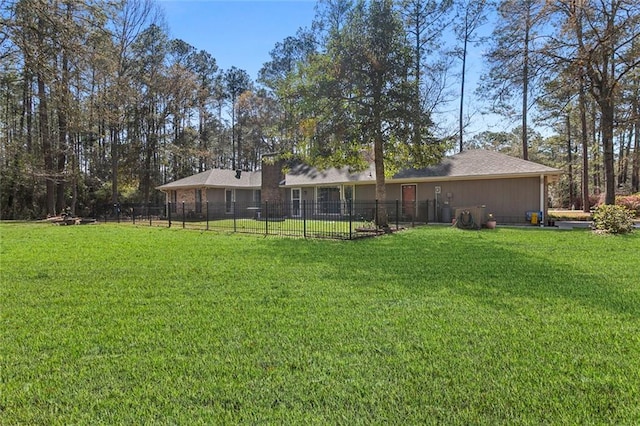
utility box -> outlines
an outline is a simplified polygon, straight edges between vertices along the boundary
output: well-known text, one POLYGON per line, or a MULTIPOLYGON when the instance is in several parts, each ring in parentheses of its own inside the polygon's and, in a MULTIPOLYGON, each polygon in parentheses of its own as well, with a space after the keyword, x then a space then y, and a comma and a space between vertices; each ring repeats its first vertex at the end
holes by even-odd
POLYGON ((527 211, 526 214, 526 221, 531 223, 533 225, 538 225, 541 223, 542 219, 542 212, 540 211, 527 211))

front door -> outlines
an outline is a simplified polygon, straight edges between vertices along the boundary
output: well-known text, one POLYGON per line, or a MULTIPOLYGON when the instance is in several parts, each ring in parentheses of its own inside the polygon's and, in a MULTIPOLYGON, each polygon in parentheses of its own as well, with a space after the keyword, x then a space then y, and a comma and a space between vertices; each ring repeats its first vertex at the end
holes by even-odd
POLYGON ((402 185, 402 215, 405 220, 414 220, 416 215, 417 208, 416 199, 416 195, 417 189, 415 184, 410 185, 402 185))

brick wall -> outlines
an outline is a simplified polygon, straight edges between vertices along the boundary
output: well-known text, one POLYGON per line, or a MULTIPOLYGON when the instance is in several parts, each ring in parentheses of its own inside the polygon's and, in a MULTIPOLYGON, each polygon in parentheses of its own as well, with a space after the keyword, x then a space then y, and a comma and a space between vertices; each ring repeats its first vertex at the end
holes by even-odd
MULTIPOLYGON (((177 198, 176 200, 179 205, 183 202, 188 205, 194 205, 196 201, 195 194, 195 189, 181 189, 177 190, 177 198)), ((204 192, 203 194, 203 199, 204 197, 204 192)))

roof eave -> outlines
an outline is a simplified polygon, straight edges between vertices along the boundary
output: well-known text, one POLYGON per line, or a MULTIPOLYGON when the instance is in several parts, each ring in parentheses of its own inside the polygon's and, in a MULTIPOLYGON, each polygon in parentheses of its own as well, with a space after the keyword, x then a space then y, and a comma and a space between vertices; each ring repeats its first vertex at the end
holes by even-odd
POLYGON ((421 177, 399 178, 391 178, 386 180, 387 183, 398 183, 421 182, 435 182, 450 181, 473 180, 492 180, 517 178, 538 177, 542 175, 550 177, 558 177, 563 173, 559 172, 542 171, 540 172, 526 172, 520 173, 498 174, 469 175, 453 176, 435 176, 421 177))
MULTIPOLYGON (((492 180, 516 178, 526 178, 543 176, 550 177, 552 182, 556 181, 562 173, 561 171, 542 171, 538 172, 530 172, 503 174, 468 175, 458 176, 434 176, 420 177, 398 178, 390 178, 386 179, 385 183, 411 183, 422 182, 426 183, 431 182, 454 181, 475 180, 492 180)), ((301 182, 290 184, 279 185, 284 188, 311 187, 328 185, 364 185, 377 183, 375 179, 365 179, 367 180, 348 181, 312 182, 303 183, 301 182)))

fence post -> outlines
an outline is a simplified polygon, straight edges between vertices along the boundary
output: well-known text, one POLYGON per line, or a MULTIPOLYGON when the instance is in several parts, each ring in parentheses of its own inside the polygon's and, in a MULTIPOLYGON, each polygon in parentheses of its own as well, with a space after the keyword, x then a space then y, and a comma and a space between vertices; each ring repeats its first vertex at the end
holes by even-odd
POLYGON ((135 225, 135 208, 133 205, 131 208, 132 222, 132 224, 135 225))
POLYGON ((167 211, 168 223, 168 227, 171 228, 172 220, 171 216, 172 204, 170 201, 167 205, 167 211))
POLYGON ((269 214, 268 201, 265 201, 265 215, 264 219, 265 223, 265 235, 268 235, 268 230, 269 214))
POLYGON ((237 232, 236 211, 236 201, 234 201, 232 202, 233 220, 233 232, 235 233, 237 232))
POLYGON ((350 240, 353 239, 353 200, 348 200, 349 206, 349 238, 350 240))
POLYGON ((185 210, 185 203, 183 200, 182 205, 182 228, 184 229, 186 225, 185 210))
POLYGON ((412 224, 412 228, 416 227, 415 226, 415 220, 418 214, 418 207, 417 200, 414 200, 413 205, 412 224))
POLYGON ((306 200, 307 199, 303 200, 303 237, 306 238, 307 238, 306 225, 307 218, 306 211, 306 200))
POLYGON ((148 203, 147 210, 147 212, 149 220, 149 225, 152 226, 152 222, 151 207, 151 203, 148 203))
POLYGON ((209 201, 206 201, 206 229, 208 232, 209 228, 209 201))

